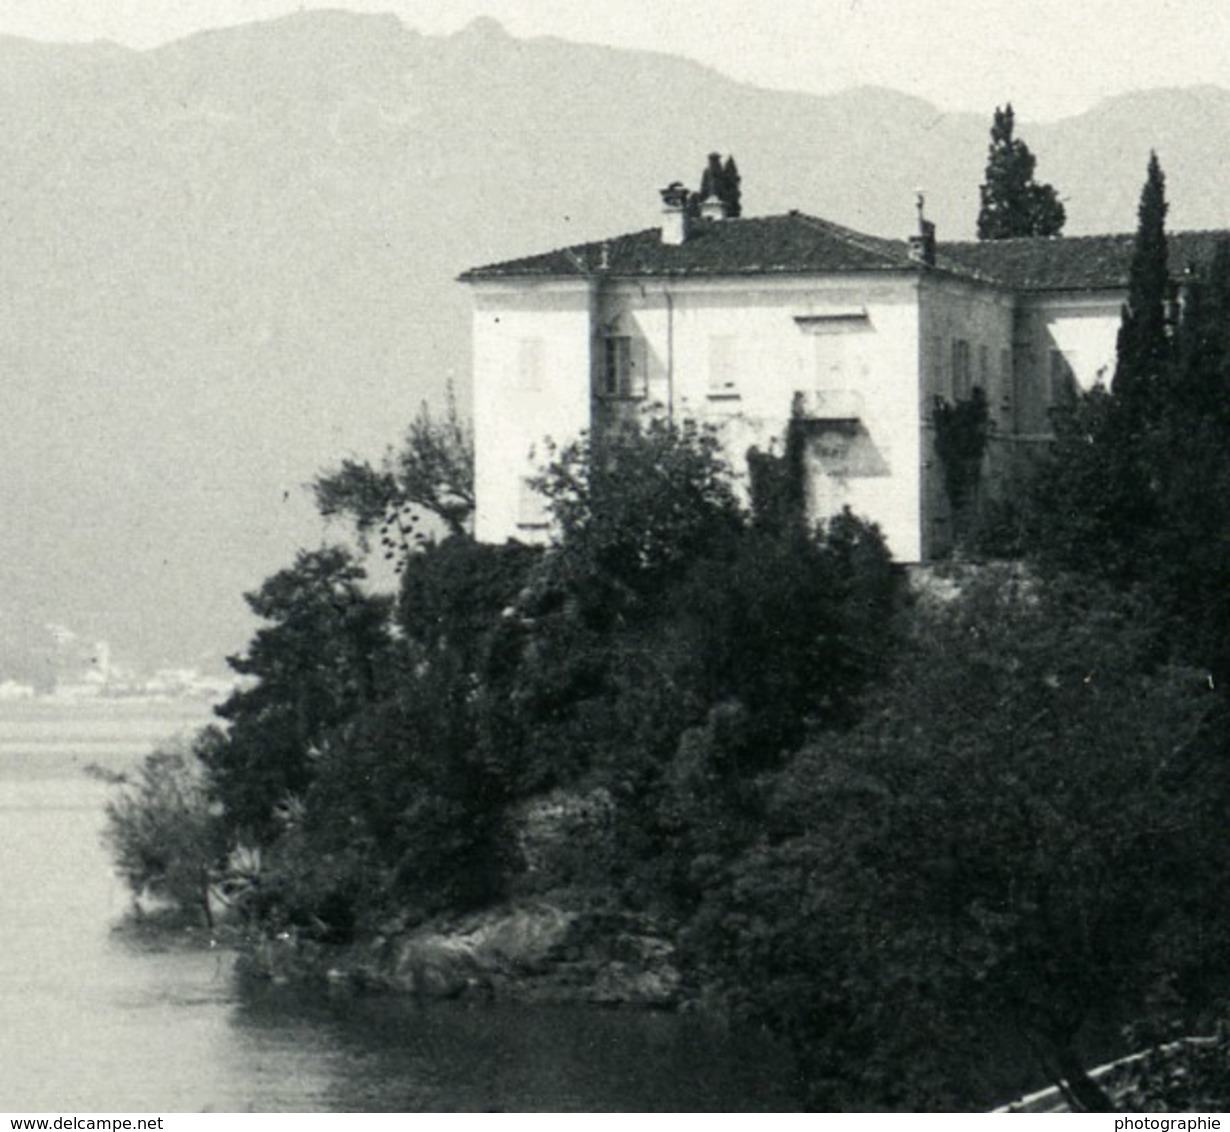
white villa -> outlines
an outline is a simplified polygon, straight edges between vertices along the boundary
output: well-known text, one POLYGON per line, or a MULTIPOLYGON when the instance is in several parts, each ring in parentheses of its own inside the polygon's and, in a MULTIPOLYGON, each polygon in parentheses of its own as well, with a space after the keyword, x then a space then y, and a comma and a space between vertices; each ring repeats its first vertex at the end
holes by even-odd
MULTIPOLYGON (((477 536, 482 541, 542 541, 548 533, 544 504, 527 484, 543 462, 545 438, 563 443, 641 407, 720 425, 732 466, 745 469, 748 449, 779 450, 794 407, 806 422, 809 513, 819 519, 847 506, 879 523, 897 560, 916 563, 946 552, 952 542, 952 521, 933 444, 931 417, 936 397, 960 402, 978 385, 987 395, 993 432, 983 477, 989 491, 1004 486, 1016 456, 1049 436, 1049 409, 1077 384, 1084 389, 1111 373, 1133 242, 1132 234, 940 244, 920 212, 919 234, 907 240, 875 238, 799 212, 758 218, 726 218, 717 199, 705 201, 697 218, 688 217, 678 194, 665 189, 662 227, 470 270, 460 278, 473 289, 477 536)), ((1172 234, 1171 266, 1208 261, 1221 232, 1172 234)))

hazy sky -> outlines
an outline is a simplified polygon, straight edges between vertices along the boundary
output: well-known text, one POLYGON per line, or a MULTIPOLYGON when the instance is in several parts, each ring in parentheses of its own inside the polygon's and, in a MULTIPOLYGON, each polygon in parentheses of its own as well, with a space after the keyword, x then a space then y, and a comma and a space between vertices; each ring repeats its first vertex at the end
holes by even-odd
POLYGON ((306 0, 0 0, 0 32, 48 40, 110 39, 143 48, 207 27, 251 22, 310 6, 396 12, 407 25, 427 33, 449 33, 482 14, 493 16, 517 36, 545 35, 684 55, 757 85, 822 92, 863 84, 887 86, 923 97, 943 108, 987 113, 996 103, 1012 99, 1021 119, 1049 119, 1082 111, 1108 95, 1142 87, 1230 83, 1230 7, 1224 0, 600 0, 306 0))

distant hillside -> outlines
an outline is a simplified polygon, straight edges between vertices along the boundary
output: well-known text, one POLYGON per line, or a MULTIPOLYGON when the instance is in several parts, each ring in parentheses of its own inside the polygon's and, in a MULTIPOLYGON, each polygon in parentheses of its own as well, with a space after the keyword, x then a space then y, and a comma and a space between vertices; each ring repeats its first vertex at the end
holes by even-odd
MULTIPOLYGON (((424 37, 390 17, 314 12, 194 37, 143 54, 111 45, 55 46, 0 39, 0 233, 0 398, 6 551, 0 560, 0 603, 68 621, 149 662, 241 648, 250 628, 239 594, 323 533, 300 486, 320 467, 347 454, 375 455, 398 435, 421 399, 468 375, 468 298, 454 277, 470 265, 657 223, 657 188, 676 178, 694 183, 711 148, 737 155, 750 214, 799 208, 877 233, 905 235, 913 223, 913 188, 923 185, 941 238, 971 236, 991 116, 945 115, 919 100, 875 88, 822 97, 763 92, 670 56, 511 37, 489 20, 449 37, 424 37)), ((1031 126, 1028 106, 1017 106, 1021 132, 1039 157, 1039 174, 1065 195, 1072 232, 1130 228, 1149 148, 1157 147, 1169 177, 1175 225, 1230 225, 1230 175, 1220 157, 1230 139, 1230 92, 1196 89, 1133 95, 1058 124, 1031 126)))

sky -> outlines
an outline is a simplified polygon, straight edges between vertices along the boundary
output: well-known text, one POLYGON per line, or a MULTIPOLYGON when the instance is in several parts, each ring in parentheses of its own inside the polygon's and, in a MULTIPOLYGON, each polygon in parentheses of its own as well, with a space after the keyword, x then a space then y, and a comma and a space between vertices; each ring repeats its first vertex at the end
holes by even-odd
POLYGON ((316 7, 395 13, 410 27, 428 34, 449 34, 482 14, 496 19, 517 37, 544 35, 629 48, 658 50, 694 59, 739 80, 765 87, 825 94, 858 85, 884 86, 919 96, 945 110, 987 114, 996 105, 1011 100, 1021 120, 1045 121, 1080 113, 1103 99, 1132 89, 1230 83, 1230 6, 1219 0, 753 0, 333 0, 0 0, 0 33, 51 41, 109 39, 138 49, 154 46, 204 28, 240 24, 316 7))

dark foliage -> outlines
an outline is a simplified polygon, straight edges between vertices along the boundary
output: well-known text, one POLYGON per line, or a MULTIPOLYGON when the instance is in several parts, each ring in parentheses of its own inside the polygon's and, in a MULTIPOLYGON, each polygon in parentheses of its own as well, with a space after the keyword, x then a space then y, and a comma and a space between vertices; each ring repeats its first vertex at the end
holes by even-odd
POLYGON ((1176 328, 1167 323, 1171 306, 1164 237, 1164 181, 1154 155, 1142 196, 1129 299, 1123 315, 1115 380, 1110 391, 1097 387, 1054 415, 1056 442, 1038 473, 1027 518, 1027 546, 1047 565, 1146 589, 1170 621, 1170 641, 1178 654, 1211 670, 1218 685, 1230 674, 1230 379, 1227 327, 1230 322, 1230 249, 1220 248, 1212 262, 1188 277, 1184 289, 1183 318, 1176 328))
POLYGON ((536 485, 546 496, 557 527, 560 552, 552 569, 572 597, 596 618, 608 620, 651 597, 743 527, 744 514, 731 486, 731 471, 721 455, 721 443, 715 432, 690 421, 680 423, 652 417, 596 436, 587 435, 556 453, 536 485))
POLYGON ((1211 741, 1214 699, 1196 673, 1156 667, 1154 634, 1143 609, 1077 585, 1042 588, 1027 580, 995 575, 954 602, 919 614, 919 636, 853 732, 819 734, 784 770, 765 782, 764 833, 710 889, 686 936, 697 960, 728 981, 735 1000, 793 1042, 820 1107, 973 1107, 995 1099, 985 1048, 1011 1027, 1030 1043, 1047 1074, 1067 1080, 1089 1107, 1106 1104, 1080 1075, 1079 1041, 1085 1022, 1105 1008, 1142 1009, 1149 993, 1218 962, 1224 937, 1209 927, 1200 950, 1184 934, 1192 910, 1223 907, 1225 881, 1210 799, 1229 800, 1211 741))
POLYGON ((985 178, 980 190, 981 207, 977 224, 977 235, 980 240, 996 240, 1021 237, 1056 236, 1061 234, 1066 217, 1064 208, 1052 186, 1034 181, 1036 159, 1024 142, 1014 137, 1014 113, 1010 102, 1003 109, 995 108, 985 178))
POLYGON ((935 450, 942 464, 945 491, 954 514, 960 514, 976 491, 980 479, 991 426, 985 390, 975 385, 969 398, 953 404, 942 397, 935 398, 932 420, 935 431, 935 450))
MULTIPOLYGON (((231 838, 252 837, 265 846, 264 869, 249 903, 267 923, 289 924, 318 938, 340 939, 392 906, 419 915, 495 899, 509 878, 507 811, 517 798, 587 780, 605 783, 621 802, 616 822, 646 843, 668 834, 690 851, 705 842, 700 812, 679 808, 680 770, 690 757, 710 758, 724 798, 798 744, 808 729, 853 719, 859 690, 880 668, 896 581, 879 533, 847 515, 816 535, 795 518, 778 526, 752 523, 736 498, 715 434, 692 424, 650 420, 639 426, 583 439, 557 453, 541 480, 558 525, 558 543, 550 550, 480 546, 461 536, 428 545, 405 561, 394 633, 391 602, 362 591, 363 571, 347 552, 334 548, 304 554, 248 598, 268 624, 233 666, 252 681, 219 709, 229 725, 204 759, 231 838), (700 736, 719 707, 746 720, 712 749, 700 736)), ((628 854, 613 866, 652 900, 641 864, 628 854)))
POLYGON ((1117 342, 1117 360, 1112 388, 1129 440, 1137 441, 1161 409, 1165 393, 1165 372, 1171 356, 1171 344, 1167 326, 1167 315, 1170 292, 1167 245, 1164 228, 1168 207, 1165 197, 1165 180, 1156 153, 1151 153, 1138 211, 1138 226, 1129 275, 1128 295, 1117 342))
POLYGON ((120 777, 118 791, 106 807, 105 842, 111 851, 116 869, 135 897, 152 895, 167 901, 173 908, 211 923, 210 895, 225 853, 226 840, 222 824, 210 805, 200 759, 220 740, 216 731, 206 729, 189 747, 164 746, 147 756, 132 779, 120 777))
POLYGON ((372 533, 378 531, 383 555, 402 566, 416 549, 434 538, 430 525, 433 520, 448 536, 457 537, 467 533, 474 508, 474 462, 472 430, 458 413, 454 392, 450 386, 444 419, 436 419, 425 401, 409 427, 400 450, 387 452, 379 469, 368 462, 345 460, 335 469, 318 476, 312 485, 318 510, 325 518, 346 517, 353 523, 361 545, 366 549, 372 533))
POLYGON ((760 529, 778 531, 803 529, 806 524, 806 431, 801 397, 796 395, 786 433, 783 453, 779 456, 771 452, 763 453, 754 447, 747 453, 750 501, 753 525, 760 529))
POLYGON ((741 178, 733 156, 729 156, 723 164, 720 153, 709 153, 706 166, 702 173, 699 190, 687 196, 687 209, 692 216, 698 215, 701 203, 714 198, 722 203, 724 217, 733 219, 741 216, 741 178))
POLYGON ((269 831, 276 807, 288 796, 301 796, 313 779, 315 754, 332 730, 384 695, 391 666, 389 623, 392 604, 389 599, 370 595, 361 588, 365 573, 345 550, 337 547, 299 553, 293 566, 277 573, 246 598, 253 611, 269 624, 257 631, 246 653, 229 659, 233 669, 251 682, 231 695, 216 711, 230 725, 224 742, 206 752, 212 790, 224 806, 232 829, 269 831))
POLYGON ((1141 532, 1156 527, 1159 519, 1150 484, 1150 475, 1140 446, 1130 441, 1114 396, 1101 386, 1097 386, 1052 416, 1055 440, 1039 466, 1031 489, 1028 545, 1047 565, 1129 585, 1139 583, 1148 564, 1142 553, 1141 532))

